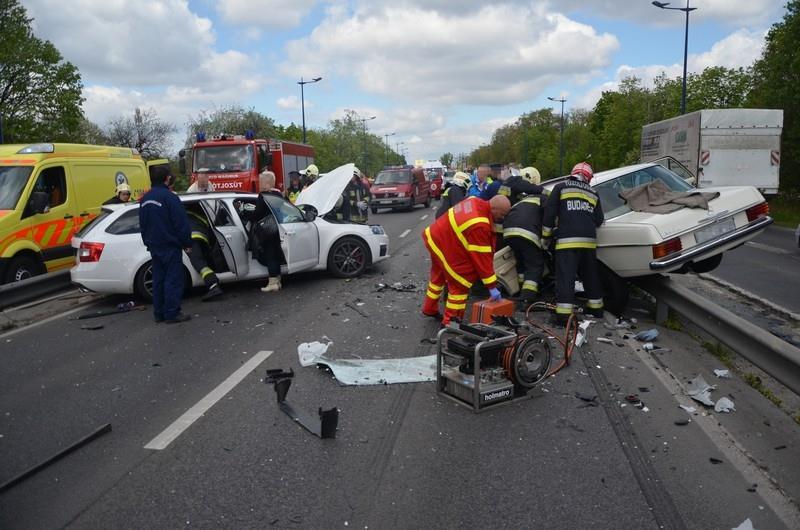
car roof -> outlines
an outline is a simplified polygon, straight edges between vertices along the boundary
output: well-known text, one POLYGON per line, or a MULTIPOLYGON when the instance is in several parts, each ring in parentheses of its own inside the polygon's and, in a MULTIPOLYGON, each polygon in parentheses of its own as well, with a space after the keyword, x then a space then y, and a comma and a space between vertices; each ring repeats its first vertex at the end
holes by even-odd
POLYGON ((618 177, 644 168, 658 165, 654 163, 651 162, 645 163, 631 165, 595 173, 590 185, 597 185, 607 181, 612 180, 618 177))

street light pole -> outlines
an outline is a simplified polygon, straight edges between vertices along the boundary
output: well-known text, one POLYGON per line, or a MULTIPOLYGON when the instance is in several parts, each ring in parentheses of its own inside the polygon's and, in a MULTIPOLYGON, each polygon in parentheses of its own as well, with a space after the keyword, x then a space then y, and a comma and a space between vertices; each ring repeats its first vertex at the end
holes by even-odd
POLYGON ((385 140, 385 164, 388 165, 389 157, 388 153, 389 149, 388 138, 389 136, 393 136, 397 133, 395 132, 391 132, 393 133, 388 133, 384 134, 385 140))
POLYGON ((305 118, 304 107, 304 85, 309 84, 315 83, 321 80, 322 77, 315 78, 310 81, 304 81, 302 76, 301 79, 298 83, 301 88, 301 101, 302 123, 303 139, 303 143, 307 143, 306 130, 305 118))
POLYGON ((403 141, 401 141, 396 143, 396 154, 397 152, 398 156, 402 156, 400 150, 400 146, 402 146, 406 143, 403 141))
POLYGON ((366 122, 372 120, 376 119, 376 116, 372 116, 367 118, 360 118, 356 119, 362 123, 363 131, 363 146, 362 161, 363 165, 362 167, 362 171, 367 171, 367 139, 366 130, 367 132, 366 122))
POLYGON ((653 0, 652 4, 660 9, 671 10, 677 10, 685 12, 685 38, 683 72, 682 84, 681 105, 680 111, 681 115, 686 113, 687 74, 688 46, 689 13, 698 8, 694 7, 689 7, 689 0, 686 0, 686 8, 672 7, 666 7, 670 4, 653 0))
POLYGON ((547 99, 552 101, 561 103, 560 133, 560 155, 559 172, 559 176, 563 176, 563 169, 564 147, 563 139, 564 137, 564 104, 567 98, 558 98, 548 97, 547 99))

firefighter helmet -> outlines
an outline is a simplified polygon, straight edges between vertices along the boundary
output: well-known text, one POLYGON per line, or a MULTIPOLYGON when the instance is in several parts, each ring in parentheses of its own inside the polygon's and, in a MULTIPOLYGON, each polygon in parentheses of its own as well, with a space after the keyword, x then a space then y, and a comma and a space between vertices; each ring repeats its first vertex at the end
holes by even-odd
POLYGON ((453 184, 460 186, 466 189, 470 186, 471 182, 470 178, 465 172, 457 171, 453 176, 453 184))
POLYGON ((130 194, 131 190, 130 186, 126 183, 120 183, 116 188, 116 194, 118 195, 123 192, 128 192, 130 194))
POLYGON ((574 166, 570 174, 572 176, 579 176, 584 182, 588 183, 592 180, 593 176, 593 171, 592 166, 585 162, 580 162, 574 166))
POLYGON ((319 171, 318 167, 314 164, 310 164, 305 170, 304 173, 307 175, 313 175, 314 177, 318 177, 319 175, 319 171))
POLYGON ((539 184, 541 180, 540 172, 534 167, 524 167, 520 172, 520 176, 527 181, 532 184, 539 184))

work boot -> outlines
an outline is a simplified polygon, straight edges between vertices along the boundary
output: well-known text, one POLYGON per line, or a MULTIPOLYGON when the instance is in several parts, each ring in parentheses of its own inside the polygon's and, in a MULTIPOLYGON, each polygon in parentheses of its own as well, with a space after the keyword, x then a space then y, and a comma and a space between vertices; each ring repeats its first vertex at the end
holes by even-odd
POLYGON ((270 277, 266 286, 261 288, 261 292, 266 292, 279 291, 281 288, 281 277, 270 277))
POLYGON ((207 293, 202 296, 201 300, 205 302, 210 300, 223 294, 223 290, 221 288, 218 283, 214 283, 209 289, 207 293))
POLYGON ((163 321, 168 324, 172 324, 185 322, 191 319, 191 315, 186 314, 182 313, 178 313, 175 317, 166 319, 163 321))

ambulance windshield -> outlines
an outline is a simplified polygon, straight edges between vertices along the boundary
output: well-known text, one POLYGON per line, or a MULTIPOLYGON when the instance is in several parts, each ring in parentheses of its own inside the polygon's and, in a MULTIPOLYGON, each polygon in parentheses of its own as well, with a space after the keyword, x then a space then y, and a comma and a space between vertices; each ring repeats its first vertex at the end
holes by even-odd
POLYGON ((0 210, 14 210, 32 172, 33 167, 29 166, 0 166, 0 210))
POLYGON ((193 167, 195 172, 219 173, 232 172, 250 171, 253 167, 254 160, 253 149, 251 145, 227 145, 223 146, 208 146, 198 147, 194 149, 194 159, 193 167))

